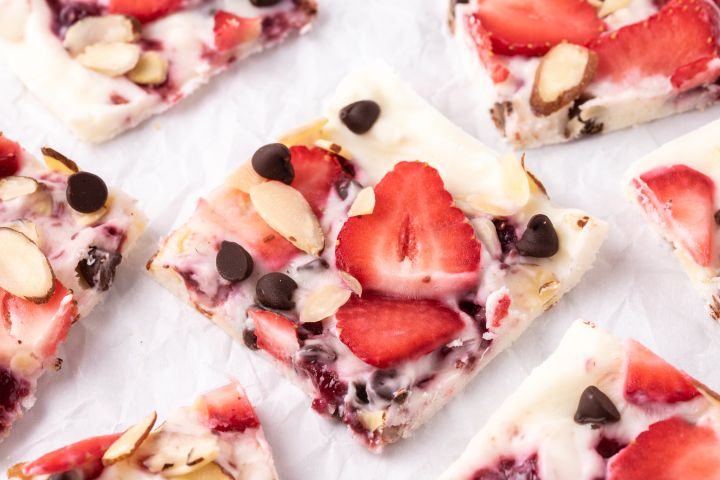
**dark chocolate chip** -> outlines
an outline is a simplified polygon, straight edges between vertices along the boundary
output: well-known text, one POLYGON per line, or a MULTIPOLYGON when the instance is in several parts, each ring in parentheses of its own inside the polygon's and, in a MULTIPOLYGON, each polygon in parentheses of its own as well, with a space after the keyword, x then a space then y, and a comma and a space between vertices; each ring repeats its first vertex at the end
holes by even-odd
POLYGON ((546 215, 538 214, 531 218, 527 225, 527 227, 520 240, 516 243, 516 247, 520 254, 531 257, 542 258, 550 257, 556 254, 559 248, 559 242, 557 234, 550 219, 546 215))
POLYGON ((272 6, 278 4, 279 2, 283 0, 250 0, 250 2, 253 6, 260 7, 267 7, 272 6))
POLYGON ((297 361, 306 366, 311 364, 320 365, 327 365, 333 363, 338 355, 330 348, 320 344, 309 344, 302 347, 297 354, 297 361))
POLYGON ((51 475, 47 480, 84 480, 85 476, 82 472, 76 469, 74 469, 65 472, 57 473, 51 475))
POLYGON ((273 272, 265 275, 259 279, 256 288, 256 293, 257 299, 264 307, 281 310, 291 310, 295 305, 293 298, 293 294, 298 287, 295 281, 289 276, 279 272, 273 272))
POLYGON ((286 184, 291 184, 294 178, 294 170, 291 161, 291 154, 289 148, 280 143, 272 143, 264 146, 258 149, 254 154, 251 161, 254 170, 261 176, 267 179, 280 181, 286 184))
POLYGON ((714 219, 717 225, 720 225, 720 210, 718 210, 714 215, 714 219))
POLYGON ((311 337, 322 335, 324 331, 324 327, 323 322, 310 322, 299 325, 297 329, 297 335, 299 340, 304 341, 311 337))
POLYGON ((328 262, 322 258, 317 258, 307 263, 302 265, 297 268, 298 271, 317 271, 328 270, 329 266, 328 262))
POLYGON ((589 386, 582 392, 574 418, 575 422, 581 424, 603 425, 609 423, 614 423, 620 420, 620 414, 611 400, 600 390, 594 386, 589 386))
POLYGON ((387 369, 385 370, 377 370, 372 373, 369 379, 369 385, 373 392, 379 397, 386 400, 391 400, 395 397, 397 393, 404 389, 405 387, 397 371, 393 369, 387 369))
POLYGON ((227 241, 223 241, 217 254, 216 259, 216 268, 221 277, 230 282, 236 282, 244 280, 250 276, 254 267, 254 263, 250 254, 240 245, 234 242, 227 241))
POLYGON ((353 385, 355 389, 355 395, 358 400, 360 404, 369 404, 369 399, 366 386, 364 383, 354 383, 353 385))
POLYGON ((112 252, 93 246, 88 252, 87 256, 81 260, 76 267, 76 272, 85 282, 89 286, 97 289, 101 291, 106 291, 114 281, 115 272, 117 267, 122 262, 122 255, 116 252, 112 252))
POLYGON ((243 332, 243 341, 246 346, 252 350, 258 350, 257 337, 253 329, 244 329, 243 332))
POLYGON ((92 213, 98 210, 104 206, 108 197, 108 190, 104 181, 98 176, 88 172, 78 172, 70 176, 67 183, 66 196, 69 205, 75 210, 82 213, 92 213))
POLYGON ((356 134, 364 134, 370 130, 377 120, 380 114, 380 105, 371 100, 362 100, 350 104, 344 107, 340 112, 340 119, 347 127, 351 131, 356 134))

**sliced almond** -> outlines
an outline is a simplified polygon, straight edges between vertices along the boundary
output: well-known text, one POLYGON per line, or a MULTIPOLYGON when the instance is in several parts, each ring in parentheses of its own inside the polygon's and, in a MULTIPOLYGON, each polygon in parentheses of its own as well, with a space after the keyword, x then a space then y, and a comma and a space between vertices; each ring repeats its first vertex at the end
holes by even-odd
POLYGON ((225 184, 231 187, 246 193, 249 193, 251 187, 262 183, 266 180, 255 171, 250 162, 245 162, 239 167, 226 179, 225 184))
POLYGON ((36 303, 44 303, 52 296, 54 289, 54 275, 48 259, 36 244, 26 236, 10 228, 0 226, 0 244, 3 248, 0 252, 0 287, 13 295, 22 297, 36 303))
POLYGON ((384 412, 380 411, 358 411, 358 417, 361 423, 368 431, 373 432, 377 430, 383 426, 384 422, 384 412))
POLYGON ((596 53, 584 47, 568 43, 560 43, 546 53, 537 68, 530 101, 531 108, 536 115, 545 116, 557 111, 579 97, 586 87, 592 80, 596 72, 598 59, 596 53))
POLYGON ((83 213, 72 210, 72 215, 78 225, 84 227, 92 226, 98 223, 107 213, 109 211, 108 204, 106 204, 96 211, 88 214, 83 213))
POLYGON ((475 229, 476 235, 481 242, 483 246, 492 257, 497 258, 501 257, 502 251, 501 246, 494 223, 488 217, 479 216, 472 219, 471 223, 475 229))
POLYGON ((367 215, 373 212, 375 205, 375 195, 372 187, 366 187, 360 190, 349 210, 348 215, 350 217, 362 215, 367 215))
POLYGON ((590 2, 592 4, 597 7, 599 7, 598 16, 602 18, 607 16, 629 6, 632 0, 607 0, 601 1, 595 0, 590 2))
POLYGON ((324 235, 318 220, 307 201, 299 191, 279 181, 269 181, 251 187, 249 193, 252 204, 260 216, 269 226, 302 251, 317 256, 322 250, 324 246, 324 235))
POLYGON ((160 430, 152 433, 142 446, 142 453, 144 457, 143 464, 151 473, 160 473, 166 477, 174 477, 189 474, 202 468, 216 459, 219 454, 219 446, 216 438, 212 435, 202 436, 197 436, 168 431, 160 430))
POLYGON ((335 285, 326 285, 314 291, 308 296, 303 305, 300 314, 300 323, 306 323, 317 322, 334 315, 340 307, 344 305, 349 299, 352 292, 345 288, 335 285))
POLYGON ((105 466, 108 466, 130 457, 145 440, 150 433, 157 419, 157 412, 153 412, 135 425, 126 430, 106 451, 102 457, 102 461, 105 466))
POLYGON ((87 68, 102 74, 113 77, 124 75, 135 67, 139 61, 141 50, 139 46, 134 44, 116 42, 114 43, 100 43, 89 46, 77 57, 77 61, 82 65, 87 68))
POLYGON ((34 179, 30 177, 20 176, 9 176, 7 177, 0 178, 0 201, 8 201, 23 196, 29 195, 37 192, 41 185, 34 179))
POLYGON ((140 35, 140 23, 124 15, 104 15, 100 16, 88 16, 72 24, 65 34, 63 45, 73 57, 84 52, 87 47, 103 43, 131 43, 137 41, 140 35))
POLYGON ((80 170, 77 164, 73 161, 59 152, 49 147, 42 147, 43 158, 48 168, 54 171, 70 174, 76 173, 80 170))
POLYGON ((162 84, 167 80, 168 72, 168 62, 164 55, 156 51, 149 51, 142 53, 138 62, 132 70, 127 74, 129 79, 135 83, 142 85, 158 85, 162 84))
POLYGON ((334 143, 328 140, 323 139, 319 139, 315 141, 314 145, 318 147, 340 156, 348 160, 352 160, 351 154, 341 146, 334 143))
POLYGON ((362 296, 362 286, 358 280, 350 274, 342 270, 338 270, 339 276, 343 281, 350 289, 354 293, 359 296, 362 296))
POLYGON ((0 227, 5 227, 10 228, 24 235, 29 238, 32 242, 39 246, 41 240, 40 236, 40 232, 36 224, 28 220, 20 219, 1 225, 0 227))
POLYGON ((218 464, 213 462, 208 464, 201 468, 190 473, 173 477, 177 480, 233 480, 233 477, 224 471, 218 464))

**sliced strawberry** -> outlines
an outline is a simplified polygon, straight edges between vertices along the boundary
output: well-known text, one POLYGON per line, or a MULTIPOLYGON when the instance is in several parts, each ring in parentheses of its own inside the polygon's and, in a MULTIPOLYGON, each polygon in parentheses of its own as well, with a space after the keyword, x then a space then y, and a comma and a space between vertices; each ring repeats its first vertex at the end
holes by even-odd
POLYGON ((255 258, 259 257, 269 270, 278 270, 288 263, 291 258, 301 252, 268 225, 257 213, 252 206, 248 195, 239 190, 231 188, 224 188, 215 192, 208 202, 201 199, 198 203, 197 215, 229 231, 238 238, 240 242, 255 258))
POLYGON ((490 324, 492 328, 496 329, 501 326, 503 321, 508 315, 512 300, 508 292, 502 292, 499 296, 495 296, 496 300, 492 303, 491 320, 490 324))
POLYGON ((45 475, 65 472, 91 464, 101 459, 106 450, 120 437, 122 433, 93 437, 70 445, 51 452, 30 463, 25 464, 22 469, 22 473, 27 476, 45 475))
POLYGON ((368 296, 364 294, 362 298, 354 297, 339 309, 336 316, 340 340, 346 344, 355 355, 365 362, 378 368, 385 368, 393 366, 401 362, 418 358, 431 352, 450 342, 463 329, 464 324, 458 313, 440 302, 432 300, 405 300, 368 296))
POLYGON ((503 63, 495 54, 492 48, 491 37, 483 27, 479 16, 475 14, 471 14, 466 16, 467 29, 475 45, 477 53, 481 61, 494 83, 502 83, 508 78, 510 73, 507 67, 503 63))
POLYGON ((679 164, 666 167, 659 167, 643 174, 639 178, 634 180, 634 185, 638 192, 639 201, 651 219, 659 223, 676 246, 684 248, 699 265, 707 267, 712 263, 714 255, 714 234, 716 226, 714 220, 715 207, 714 203, 715 187, 713 180, 704 174, 685 165, 679 164))
POLYGON ((142 22, 147 22, 155 20, 180 9, 182 5, 182 0, 110 0, 108 7, 109 12, 130 15, 136 18, 142 22))
POLYGON ((703 58, 679 68, 675 71, 671 77, 671 84, 676 90, 683 91, 688 90, 695 87, 714 82, 720 75, 720 58, 714 57, 703 58))
POLYGON ((585 0, 479 0, 475 14, 480 25, 488 34, 492 43, 492 49, 496 54, 539 56, 543 55, 555 45, 564 41, 580 45, 586 45, 598 36, 606 27, 603 21, 597 17, 597 9, 585 0))
POLYGON ((10 140, 5 137, 0 133, 0 178, 15 175, 20 168, 20 161, 22 153, 21 147, 17 143, 10 140))
POLYGON ((622 450, 608 463, 608 480, 720 480, 720 438, 710 427, 694 425, 679 417, 673 417, 653 424, 638 436, 635 441, 622 450))
POLYGON ((25 348, 31 348, 34 354, 43 360, 55 355, 58 345, 65 340, 72 322, 77 315, 76 303, 71 293, 56 279, 53 296, 45 304, 37 304, 0 290, 0 315, 6 321, 2 324, 6 327, 0 334, 2 343, 21 345, 25 348))
POLYGON ((295 174, 294 179, 291 186, 300 191, 318 216, 322 214, 328 198, 336 183, 348 176, 343 169, 336 155, 334 155, 323 149, 316 147, 310 149, 304 146, 294 146, 290 148, 291 154, 291 161, 295 174))
POLYGON ((249 309, 248 314, 254 323, 258 348, 264 350, 277 359, 286 363, 291 363, 293 355, 299 348, 299 343, 297 337, 297 327, 291 320, 286 317, 275 312, 257 309, 249 309))
POLYGON ((258 428, 260 424, 253 408, 239 384, 235 383, 230 384, 207 393, 199 398, 200 409, 207 415, 207 423, 212 430, 219 432, 242 432, 249 428, 258 428))
POLYGON ((234 49, 244 43, 254 40, 260 35, 262 28, 262 20, 260 17, 254 18, 245 18, 219 9, 215 14, 213 31, 215 45, 218 50, 223 51, 234 49))
POLYGON ((628 25, 616 31, 605 33, 589 46, 596 51, 599 60, 595 80, 608 80, 614 82, 632 82, 643 76, 660 75, 669 77, 678 74, 673 83, 676 87, 692 86, 693 82, 685 82, 683 77, 688 76, 687 68, 698 69, 698 62, 718 57, 717 37, 720 14, 716 6, 709 0, 673 0, 666 5, 655 15, 642 22, 628 25))
POLYGON ((474 235, 474 230, 463 213, 454 206, 452 197, 444 188, 442 179, 435 169, 426 164, 418 162, 401 162, 375 186, 375 206, 372 214, 349 218, 338 235, 336 254, 337 267, 355 277, 365 290, 410 297, 433 297, 473 289, 478 281, 480 257, 480 245, 474 235))
POLYGON ((640 405, 650 402, 673 403, 687 401, 692 399, 700 394, 693 384, 692 380, 688 375, 674 367, 640 344, 632 340, 628 342, 626 357, 624 392, 625 398, 631 403, 640 405))

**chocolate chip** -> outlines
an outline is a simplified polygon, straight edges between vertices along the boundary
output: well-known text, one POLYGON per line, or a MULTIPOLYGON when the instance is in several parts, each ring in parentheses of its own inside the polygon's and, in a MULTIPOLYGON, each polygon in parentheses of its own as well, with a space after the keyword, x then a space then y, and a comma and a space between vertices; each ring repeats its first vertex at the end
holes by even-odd
POLYGON ((559 248, 559 242, 557 234, 550 219, 546 215, 538 214, 531 218, 527 225, 527 227, 520 240, 516 243, 516 247, 520 254, 531 257, 542 258, 550 257, 556 254, 559 248))
POLYGON ((244 329, 243 332, 243 341, 246 346, 252 350, 258 350, 257 337, 253 329, 244 329))
POLYGON ((369 131, 377 120, 380 114, 380 105, 371 100, 362 100, 350 104, 344 107, 340 112, 340 119, 347 127, 351 131, 356 134, 363 134, 369 131))
POLYGON ((373 392, 379 397, 386 400, 391 400, 402 390, 404 390, 405 386, 402 382, 397 371, 393 369, 387 369, 385 370, 377 370, 372 373, 369 379, 369 385, 373 392))
POLYGON ((279 2, 283 0, 250 0, 251 4, 257 7, 267 7, 272 6, 278 4, 279 2))
POLYGON ((108 197, 108 190, 104 181, 98 176, 88 172, 78 172, 70 176, 67 183, 66 196, 68 202, 73 209, 82 213, 92 213, 98 210, 104 206, 108 197))
POLYGON ((612 401, 604 393, 594 386, 588 386, 581 395, 574 418, 575 422, 581 424, 603 425, 609 423, 614 423, 620 420, 620 414, 612 401))
POLYGON ((116 252, 112 252, 93 246, 88 252, 87 256, 81 260, 76 267, 76 273, 84 280, 86 284, 101 291, 106 291, 114 281, 116 267, 122 262, 122 255, 116 252))
POLYGON ((221 277, 230 282, 238 282, 244 280, 250 276, 254 267, 254 263, 250 254, 240 245, 234 242, 227 241, 223 241, 216 257, 216 268, 221 277))
POLYGON ((261 176, 267 179, 280 181, 286 184, 291 184, 294 178, 294 170, 291 161, 291 154, 289 148, 280 143, 274 143, 263 146, 254 153, 251 163, 255 171, 261 176))
POLYGON ((272 272, 260 278, 256 286, 256 292, 257 300, 265 307, 281 310, 289 310, 293 308, 295 304, 292 298, 295 291, 298 287, 295 281, 285 274, 278 272, 272 272))

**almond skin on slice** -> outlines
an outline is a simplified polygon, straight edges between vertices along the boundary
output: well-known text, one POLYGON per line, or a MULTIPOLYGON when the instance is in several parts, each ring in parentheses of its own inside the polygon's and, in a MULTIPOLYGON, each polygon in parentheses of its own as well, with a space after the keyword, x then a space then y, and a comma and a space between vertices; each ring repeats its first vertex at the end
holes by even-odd
POLYGON ((5 227, 10 228, 18 232, 23 234, 27 237, 34 243, 39 246, 41 238, 40 236, 40 232, 37 225, 29 220, 20 219, 0 225, 0 227, 5 227))
POLYGON ((141 25, 138 21, 128 16, 127 15, 88 16, 72 24, 65 34, 63 45, 73 57, 82 53, 89 46, 102 43, 132 43, 139 39, 141 25))
POLYGON ((0 244, 2 248, 0 255, 0 287, 13 295, 22 297, 35 303, 44 303, 52 296, 54 289, 54 274, 47 258, 37 245, 25 235, 11 228, 0 227, 0 244))
POLYGON ((366 187, 359 192, 349 210, 348 215, 350 217, 362 215, 367 215, 373 212, 375 205, 375 195, 372 187, 366 187))
POLYGON ((547 52, 540 62, 536 71, 530 102, 531 107, 534 113, 539 116, 546 116, 557 111, 579 97, 585 88, 592 80, 596 72, 598 59, 596 53, 584 47, 567 43, 560 43, 547 52))
POLYGON ((300 314, 300 323, 308 323, 320 321, 335 314, 339 308, 349 300, 352 293, 350 290, 336 285, 326 285, 316 290, 309 295, 303 304, 300 314))
POLYGON ((34 179, 30 177, 18 176, 9 176, 7 177, 0 178, 0 201, 8 201, 18 197, 29 195, 37 192, 41 185, 34 179))
POLYGON ((249 195, 254 208, 260 216, 267 224, 299 249, 317 257, 324 247, 324 235, 318 220, 307 201, 299 191, 279 181, 269 181, 250 187, 249 195))
POLYGON ((156 411, 152 413, 135 425, 126 430, 108 449, 102 457, 102 461, 105 466, 108 466, 130 457, 149 435, 156 421, 157 417, 156 411))
POLYGON ((135 67, 139 60, 141 51, 139 45, 119 42, 113 43, 100 43, 88 46, 76 59, 80 64, 89 69, 108 76, 113 77, 124 75, 135 67))
POLYGON ((353 276, 345 271, 339 270, 338 273, 343 282, 351 289, 353 293, 354 293, 360 297, 362 296, 362 286, 358 280, 353 276))
POLYGON ((130 80, 137 84, 144 85, 161 85, 167 80, 168 72, 168 61, 160 52, 154 51, 148 51, 143 53, 135 66, 127 75, 130 80))
POLYGON ((41 147, 43 158, 48 168, 54 171, 69 174, 77 173, 80 169, 76 163, 59 152, 49 147, 41 147))

